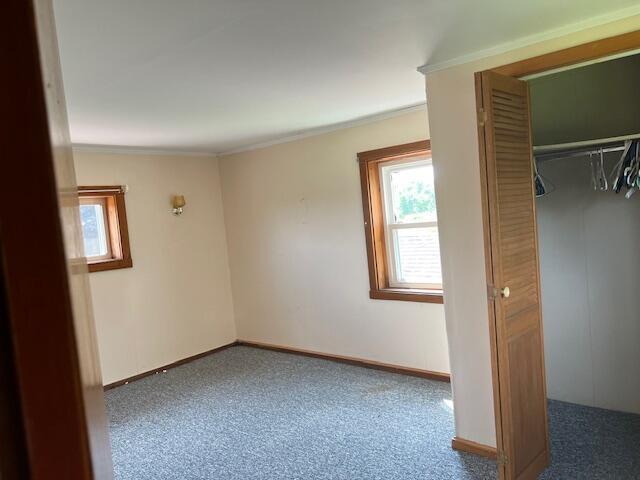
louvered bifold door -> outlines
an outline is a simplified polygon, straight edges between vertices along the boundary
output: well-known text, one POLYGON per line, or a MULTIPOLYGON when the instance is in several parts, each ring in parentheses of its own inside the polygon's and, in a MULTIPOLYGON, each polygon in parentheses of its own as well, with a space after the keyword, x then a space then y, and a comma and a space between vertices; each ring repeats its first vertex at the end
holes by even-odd
POLYGON ((528 86, 526 82, 489 72, 481 74, 482 114, 486 168, 486 184, 491 260, 493 283, 490 287, 494 303, 500 417, 502 428, 502 451, 499 456, 503 476, 508 479, 535 479, 549 463, 546 398, 535 203, 533 176, 528 86))

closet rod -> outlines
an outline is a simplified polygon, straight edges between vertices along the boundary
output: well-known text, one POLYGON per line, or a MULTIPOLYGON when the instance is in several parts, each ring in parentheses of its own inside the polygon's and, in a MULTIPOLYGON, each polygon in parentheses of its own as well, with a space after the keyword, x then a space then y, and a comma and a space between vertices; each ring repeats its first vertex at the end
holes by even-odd
POLYGON ((621 143, 627 140, 631 140, 640 139, 640 133, 635 134, 606 138, 595 139, 591 140, 558 144, 533 146, 534 154, 541 154, 564 151, 568 151, 597 146, 603 146, 608 144, 621 143))
POLYGON ((536 160, 541 161, 570 158, 575 157, 583 157, 590 154, 597 155, 602 151, 604 153, 615 152, 624 150, 624 145, 618 145, 614 146, 611 146, 594 149, 591 148, 587 149, 582 149, 567 151, 560 151, 541 154, 534 154, 536 160))

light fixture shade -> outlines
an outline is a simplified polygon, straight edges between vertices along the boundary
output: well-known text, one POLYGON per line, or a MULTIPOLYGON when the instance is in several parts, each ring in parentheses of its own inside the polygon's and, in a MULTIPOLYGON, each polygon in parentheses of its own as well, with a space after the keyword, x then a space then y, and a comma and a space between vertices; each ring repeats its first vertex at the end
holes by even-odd
POLYGON ((183 207, 187 204, 183 195, 175 195, 173 198, 173 207, 176 208, 181 208, 183 207))

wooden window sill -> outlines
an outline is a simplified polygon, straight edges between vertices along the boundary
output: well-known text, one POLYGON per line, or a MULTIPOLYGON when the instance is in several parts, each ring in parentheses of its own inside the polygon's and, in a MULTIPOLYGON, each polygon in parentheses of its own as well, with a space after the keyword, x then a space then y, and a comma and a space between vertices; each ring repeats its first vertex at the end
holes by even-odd
POLYGON ((88 263, 88 269, 89 273, 94 272, 130 268, 132 267, 132 262, 131 257, 127 259, 117 259, 88 263))
POLYGON ((406 301, 429 303, 443 304, 443 294, 441 290, 400 289, 386 288, 384 289, 370 290, 370 298, 373 299, 389 300, 406 301))

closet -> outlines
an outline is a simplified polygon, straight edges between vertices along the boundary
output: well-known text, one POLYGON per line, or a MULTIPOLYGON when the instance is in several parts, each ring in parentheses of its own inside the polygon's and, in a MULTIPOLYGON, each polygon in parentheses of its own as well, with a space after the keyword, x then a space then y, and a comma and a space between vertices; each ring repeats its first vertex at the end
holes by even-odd
POLYGON ((640 415, 640 56, 636 54, 575 67, 528 79, 531 103, 531 122, 534 150, 534 177, 536 197, 547 390, 550 399, 640 415))

